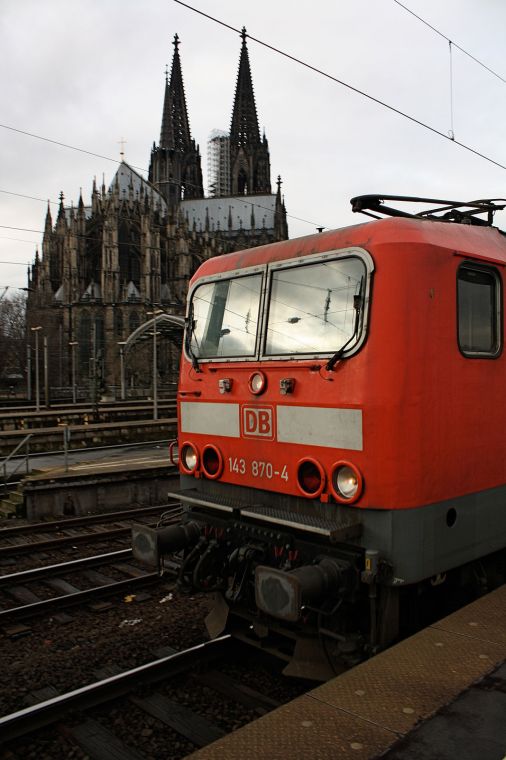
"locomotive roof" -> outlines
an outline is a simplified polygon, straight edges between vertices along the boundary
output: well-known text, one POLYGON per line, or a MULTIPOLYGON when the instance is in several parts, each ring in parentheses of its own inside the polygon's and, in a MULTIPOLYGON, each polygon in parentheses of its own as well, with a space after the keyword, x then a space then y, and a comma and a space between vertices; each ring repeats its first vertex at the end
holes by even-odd
POLYGON ((376 249, 380 246, 400 244, 424 244, 450 251, 494 261, 506 265, 506 235, 494 227, 475 226, 422 219, 393 217, 351 226, 240 251, 212 258, 203 263, 194 276, 194 279, 219 273, 322 252, 351 247, 361 247, 367 250, 376 249))

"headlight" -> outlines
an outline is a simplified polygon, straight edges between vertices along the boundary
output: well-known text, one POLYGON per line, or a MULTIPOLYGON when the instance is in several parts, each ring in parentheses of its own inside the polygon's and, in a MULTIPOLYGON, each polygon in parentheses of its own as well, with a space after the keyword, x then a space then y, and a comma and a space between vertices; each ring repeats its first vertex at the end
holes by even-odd
POLYGON ((184 472, 188 474, 193 474, 197 468, 199 459, 197 449, 190 443, 183 443, 181 448, 180 461, 181 466, 184 472))
POLYGON ((249 388, 251 392, 255 395, 259 395, 265 391, 267 384, 267 379, 263 372, 254 372, 250 377, 248 383, 249 388))
POLYGON ((353 465, 347 462, 339 462, 333 466, 331 484, 332 493, 336 499, 341 502, 352 502, 357 500, 361 494, 363 486, 363 479, 358 469, 353 465))

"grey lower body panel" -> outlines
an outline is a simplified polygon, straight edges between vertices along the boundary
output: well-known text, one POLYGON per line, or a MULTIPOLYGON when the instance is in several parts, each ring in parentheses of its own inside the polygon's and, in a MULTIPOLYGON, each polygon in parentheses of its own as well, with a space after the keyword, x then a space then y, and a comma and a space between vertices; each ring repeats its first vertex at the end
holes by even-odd
POLYGON ((361 511, 363 531, 359 544, 366 548, 379 550, 382 556, 393 564, 394 572, 393 584, 402 585, 416 582, 460 566, 502 549, 506 546, 506 486, 504 486, 450 500, 411 509, 389 510, 375 510, 369 509, 361 511))
MULTIPOLYGON (((506 547, 506 485, 453 499, 409 509, 367 509, 279 495, 264 491, 206 482, 197 485, 201 499, 208 500, 211 508, 220 502, 231 507, 235 521, 246 516, 261 523, 278 523, 281 528, 320 534, 320 539, 325 539, 325 534, 334 546, 336 542, 366 549, 378 550, 382 558, 393 566, 393 586, 411 584, 461 566, 506 547), (316 518, 325 530, 312 528, 316 518)), ((183 491, 179 494, 184 502, 184 489, 196 489, 194 478, 182 478, 183 491)))

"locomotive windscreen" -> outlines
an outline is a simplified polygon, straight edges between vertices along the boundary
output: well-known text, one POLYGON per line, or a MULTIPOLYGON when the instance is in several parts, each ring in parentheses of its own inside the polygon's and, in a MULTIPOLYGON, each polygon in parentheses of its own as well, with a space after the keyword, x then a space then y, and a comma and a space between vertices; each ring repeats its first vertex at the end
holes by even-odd
POLYGON ((324 260, 280 262, 268 267, 262 272, 224 276, 196 285, 191 297, 189 327, 187 338, 188 354, 195 359, 250 358, 258 356, 272 357, 276 356, 332 354, 350 346, 359 336, 359 316, 362 310, 367 269, 362 257, 350 255, 331 258, 327 255, 324 260), (267 295, 264 309, 266 318, 260 319, 263 277, 267 278, 267 295), (266 323, 260 336, 260 327, 266 323))
POLYGON ((291 268, 284 268, 273 272, 269 304, 265 354, 272 355, 303 353, 327 353, 336 351, 353 337, 356 327, 356 303, 354 299, 360 292, 362 279, 366 274, 364 264, 359 258, 351 257, 291 268))
POLYGON ((203 284, 196 289, 192 301, 193 329, 191 339, 192 354, 198 358, 229 357, 251 356, 255 353, 262 275, 257 274, 231 279, 225 279, 203 284))

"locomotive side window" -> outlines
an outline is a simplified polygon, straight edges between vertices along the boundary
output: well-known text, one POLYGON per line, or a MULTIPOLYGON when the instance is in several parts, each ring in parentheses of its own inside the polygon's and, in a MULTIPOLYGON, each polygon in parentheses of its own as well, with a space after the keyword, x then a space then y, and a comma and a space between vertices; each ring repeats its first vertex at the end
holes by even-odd
POLYGON ((492 269, 464 264, 458 270, 458 287, 457 291, 458 313, 458 335, 459 347, 464 355, 474 357, 486 356, 490 357, 498 354, 501 348, 500 312, 501 308, 500 281, 497 272, 492 269))
POLYGON ((363 261, 357 257, 344 257, 339 259, 322 261, 314 264, 276 269, 272 274, 265 348, 265 355, 308 354, 333 354, 343 348, 351 348, 358 338, 362 328, 361 319, 366 277, 366 268, 363 261))
POLYGON ((192 355, 198 359, 246 356, 255 355, 258 318, 262 278, 261 273, 230 279, 223 279, 203 284, 196 288, 192 297, 191 308, 192 329, 190 346, 192 355))

